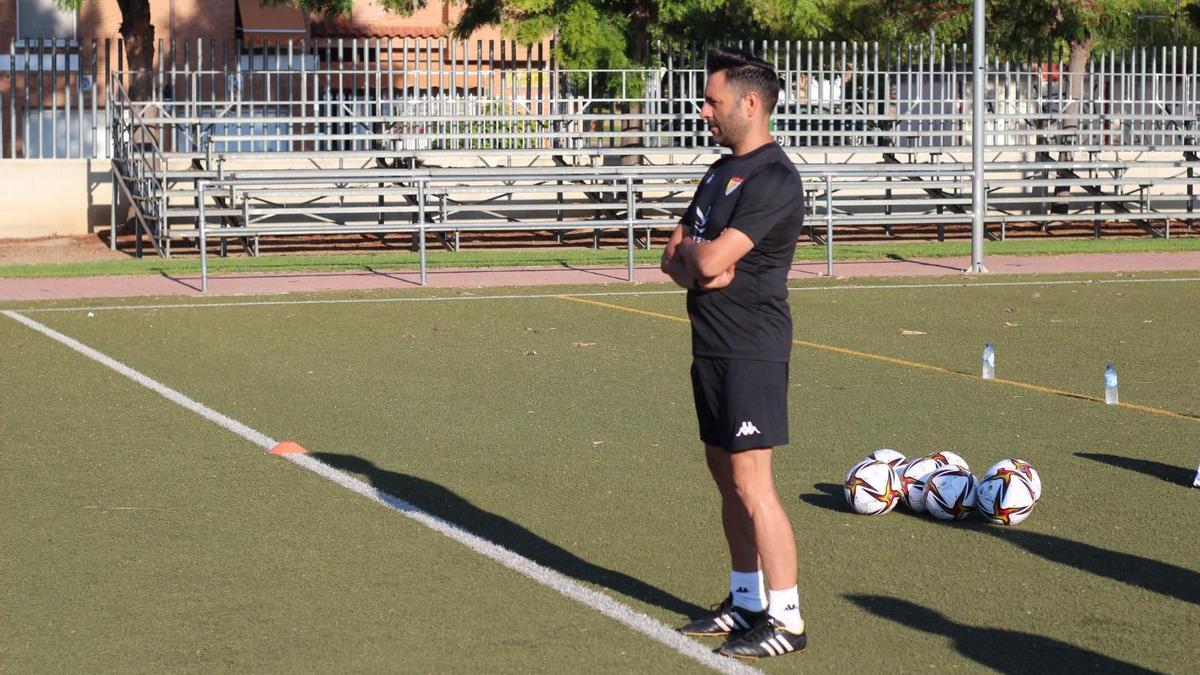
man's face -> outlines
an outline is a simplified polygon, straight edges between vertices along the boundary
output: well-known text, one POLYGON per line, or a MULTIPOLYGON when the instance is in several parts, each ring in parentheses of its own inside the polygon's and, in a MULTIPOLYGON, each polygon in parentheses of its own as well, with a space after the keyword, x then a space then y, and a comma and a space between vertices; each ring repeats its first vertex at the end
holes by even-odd
POLYGON ((750 125, 749 107, 744 97, 739 97, 734 89, 727 81, 725 71, 720 71, 709 76, 706 84, 704 102, 699 116, 707 123, 715 141, 720 145, 731 148, 746 135, 750 125))

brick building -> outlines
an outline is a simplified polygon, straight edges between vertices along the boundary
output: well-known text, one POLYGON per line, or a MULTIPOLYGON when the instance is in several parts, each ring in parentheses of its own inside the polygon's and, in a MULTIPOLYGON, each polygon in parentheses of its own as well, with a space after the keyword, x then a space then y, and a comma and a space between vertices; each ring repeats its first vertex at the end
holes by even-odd
MULTIPOLYGON (((356 37, 445 37, 464 9, 462 5, 443 0, 433 0, 410 16, 403 16, 387 11, 379 1, 356 0, 349 15, 332 19, 305 15, 298 9, 290 7, 261 7, 257 0, 149 0, 151 18, 156 38, 164 41, 194 39, 284 39, 356 37)), ((54 0, 0 0, 0 45, 8 46, 12 40, 52 37, 75 39, 79 41, 117 39, 122 16, 116 0, 85 0, 79 12, 61 10, 54 0)), ((476 32, 469 40, 500 40, 498 29, 490 28, 476 32)))

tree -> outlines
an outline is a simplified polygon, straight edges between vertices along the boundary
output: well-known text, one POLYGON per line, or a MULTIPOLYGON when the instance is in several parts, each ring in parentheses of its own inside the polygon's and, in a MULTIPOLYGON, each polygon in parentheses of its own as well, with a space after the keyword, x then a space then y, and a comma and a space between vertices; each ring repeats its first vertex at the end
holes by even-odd
POLYGON ((1189 22, 1195 31, 1200 31, 1200 2, 1192 2, 1182 8, 1189 22))
POLYGON ((927 43, 931 31, 943 41, 962 41, 970 36, 971 0, 894 0, 882 3, 875 0, 829 0, 825 8, 833 29, 824 37, 829 39, 892 43, 927 43))
MULTIPOLYGON (((122 16, 122 22, 119 31, 124 41, 126 55, 130 70, 141 75, 134 77, 130 84, 130 94, 136 100, 147 100, 151 81, 147 75, 153 67, 155 30, 151 21, 149 0, 116 0, 122 16)), ((351 8, 354 0, 259 0, 265 6, 291 5, 309 11, 331 16, 346 14, 351 8)), ((408 15, 426 4, 426 0, 379 0, 387 9, 408 15)), ((56 0, 57 4, 64 9, 79 10, 87 0, 56 0)))
MULTIPOLYGON (((1109 46, 1131 37, 1131 20, 1139 9, 1151 4, 1154 0, 990 0, 986 5, 988 42, 1004 52, 1040 62, 1060 48, 1069 52, 1068 78, 1069 98, 1068 115, 1076 109, 1083 97, 1087 64, 1094 48, 1109 46)), ((831 0, 833 9, 847 19, 847 24, 862 31, 860 38, 909 41, 925 40, 930 32, 943 40, 970 43, 974 0, 896 0, 886 3, 876 3, 869 0, 831 0)))
POLYGON ((654 39, 677 41, 764 37, 776 39, 792 39, 817 37, 828 25, 821 7, 825 0, 465 0, 465 10, 454 30, 456 36, 463 37, 486 25, 499 25, 505 34, 523 44, 532 44, 556 33, 556 55, 563 66, 569 69, 626 69, 650 65, 645 47, 654 39))
MULTIPOLYGON (((555 53, 560 65, 569 70, 625 70, 651 67, 647 49, 651 39, 687 40, 741 37, 815 37, 825 25, 819 5, 826 0, 464 0, 466 7, 453 32, 458 37, 465 37, 484 25, 499 25, 505 35, 528 46, 555 34, 555 53)), ((635 132, 641 127, 641 121, 630 119, 623 122, 623 130, 632 133, 622 140, 622 145, 638 145, 640 140, 635 132)), ((635 96, 641 84, 636 78, 623 78, 624 84, 631 84, 635 96)), ((641 104, 630 102, 627 111, 637 114, 641 104)), ((614 88, 623 82, 613 78, 607 84, 614 88)), ((636 158, 628 155, 621 160, 631 164, 636 158)))

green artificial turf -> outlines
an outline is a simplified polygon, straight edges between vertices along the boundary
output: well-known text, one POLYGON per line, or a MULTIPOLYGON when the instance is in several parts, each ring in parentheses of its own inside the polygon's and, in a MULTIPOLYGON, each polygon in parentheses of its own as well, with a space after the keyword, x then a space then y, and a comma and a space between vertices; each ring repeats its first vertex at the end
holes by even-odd
MULTIPOLYGON (((418 269, 419 255, 412 252, 378 252, 372 253, 263 255, 259 257, 236 255, 224 258, 212 256, 208 259, 209 273, 278 272, 418 269)), ((626 265, 628 250, 615 248, 597 250, 564 248, 493 251, 463 250, 459 252, 429 251, 426 264, 431 268, 492 268, 497 267, 626 265)), ((1080 253, 1178 252, 1200 250, 1200 238, 1190 237, 1164 239, 1146 238, 1069 239, 1033 238, 986 242, 985 255, 1062 255, 1080 253)), ((0 278, 101 276, 106 275, 188 274, 200 273, 201 262, 193 253, 165 259, 148 254, 144 257, 77 263, 15 264, 0 265, 0 278)), ((970 241, 924 242, 892 242, 872 244, 840 244, 835 240, 834 253, 836 261, 959 257, 971 255, 970 241)), ((797 248, 796 260, 826 260, 825 245, 806 245, 797 248)), ((662 249, 635 250, 635 263, 640 264, 657 264, 662 249)))
MULTIPOLYGON (((1196 491, 1189 487, 1197 459, 1196 357, 1189 348, 1200 311, 1191 300, 1200 282, 1145 276, 988 278, 985 283, 800 283, 791 298, 798 341, 791 367, 792 444, 775 452, 777 485, 799 538, 802 601, 813 639, 804 654, 754 664, 767 672, 834 671, 868 657, 889 670, 1189 670, 1200 658, 1200 545, 1193 536, 1196 491), (878 518, 848 512, 839 485, 850 465, 880 446, 915 455, 950 448, 966 457, 977 475, 1001 457, 1024 457, 1040 469, 1045 495, 1028 520, 1014 528, 945 523, 899 511, 878 518), (1122 399, 1148 409, 1112 407, 1070 395, 1099 396, 1106 362, 1119 366, 1122 399), (984 341, 997 345, 997 377, 1053 392, 975 378, 984 341)), ((345 670, 560 672, 696 672, 701 666, 386 509, 296 468, 7 318, 0 317, 5 469, 0 479, 1 548, 0 670, 270 671, 345 670)), ((688 326, 681 293, 587 296, 612 308, 551 297, 488 299, 487 295, 547 295, 547 290, 492 289, 477 295, 422 289, 414 292, 311 296, 381 302, 161 308, 99 309, 27 314, 274 438, 295 438, 322 460, 672 625, 724 596, 727 577, 716 499, 698 447, 688 379, 688 326)))

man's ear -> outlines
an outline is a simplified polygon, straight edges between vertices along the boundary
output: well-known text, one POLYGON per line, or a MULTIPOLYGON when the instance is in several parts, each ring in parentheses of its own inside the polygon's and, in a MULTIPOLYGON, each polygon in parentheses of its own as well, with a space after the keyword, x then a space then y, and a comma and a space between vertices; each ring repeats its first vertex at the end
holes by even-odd
POLYGON ((748 116, 752 117, 762 108, 762 100, 759 94, 755 91, 749 90, 742 96, 742 102, 745 107, 745 110, 748 116))

